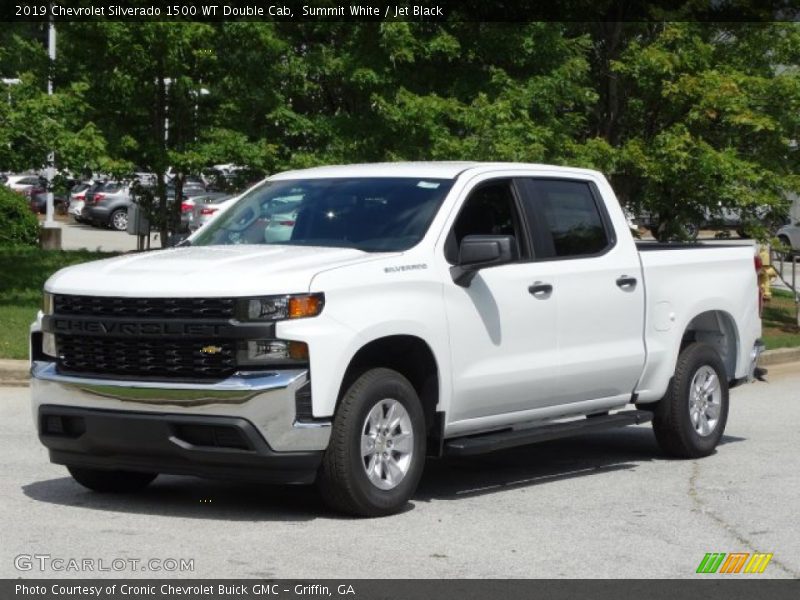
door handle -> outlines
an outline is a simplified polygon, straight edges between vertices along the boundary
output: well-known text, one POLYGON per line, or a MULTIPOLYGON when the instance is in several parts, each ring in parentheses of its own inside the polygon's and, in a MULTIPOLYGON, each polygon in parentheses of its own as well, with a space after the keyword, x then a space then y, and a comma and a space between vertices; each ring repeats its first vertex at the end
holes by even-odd
POLYGON ((626 275, 623 275, 616 279, 616 285, 622 289, 631 289, 635 287, 637 283, 637 279, 634 277, 630 277, 626 275))
POLYGON ((553 287, 551 284, 543 283, 538 281, 531 285, 528 289, 529 293, 537 297, 543 297, 548 296, 552 293, 553 287))

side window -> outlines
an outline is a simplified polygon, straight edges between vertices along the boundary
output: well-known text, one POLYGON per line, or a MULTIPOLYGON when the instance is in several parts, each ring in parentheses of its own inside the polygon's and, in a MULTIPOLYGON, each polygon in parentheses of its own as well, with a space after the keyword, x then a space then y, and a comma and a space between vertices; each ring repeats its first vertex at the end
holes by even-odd
POLYGON ((510 181, 504 180, 482 184, 471 192, 462 206, 447 241, 445 250, 446 258, 452 263, 456 262, 460 245, 463 238, 469 235, 513 235, 517 243, 517 255, 520 255, 520 245, 521 241, 520 220, 518 216, 510 181))
POLYGON ((596 202, 589 183, 578 181, 535 179, 530 181, 529 190, 533 196, 526 199, 526 204, 533 202, 534 206, 526 205, 526 211, 533 222, 534 237, 541 236, 545 238, 543 249, 537 248, 537 258, 558 258, 591 255, 601 252, 609 246, 610 240, 599 208, 596 202))

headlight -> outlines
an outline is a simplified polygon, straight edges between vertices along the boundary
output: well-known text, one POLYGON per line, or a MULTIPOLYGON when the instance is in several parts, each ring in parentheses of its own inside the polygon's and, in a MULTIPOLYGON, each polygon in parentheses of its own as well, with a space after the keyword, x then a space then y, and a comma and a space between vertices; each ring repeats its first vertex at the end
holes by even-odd
POLYGON ((42 310, 44 315, 52 315, 54 312, 54 298, 53 294, 44 291, 43 295, 43 299, 42 310))
POLYGON ((301 363, 308 362, 308 347, 304 342, 270 339, 264 340, 249 340, 240 342, 237 354, 237 365, 242 366, 260 366, 301 363))
POLYGON ((324 294, 315 294, 272 296, 244 299, 240 301, 239 318, 246 321, 271 321, 311 317, 319 315, 324 305, 324 294))

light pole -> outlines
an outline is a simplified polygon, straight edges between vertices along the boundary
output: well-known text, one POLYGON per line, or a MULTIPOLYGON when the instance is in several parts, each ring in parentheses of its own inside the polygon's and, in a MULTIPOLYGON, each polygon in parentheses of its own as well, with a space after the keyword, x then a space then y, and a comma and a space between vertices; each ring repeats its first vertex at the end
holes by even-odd
MULTIPOLYGON (((52 149, 47 158, 46 177, 47 181, 46 200, 46 215, 41 232, 41 248, 48 249, 61 250, 61 230, 53 219, 54 213, 53 185, 55 156, 52 149)), ((53 95, 53 78, 56 55, 56 31, 51 9, 50 14, 48 34, 48 52, 49 58, 48 81, 48 97, 53 95)))
POLYGON ((8 104, 11 105, 11 87, 15 85, 19 85, 22 81, 18 78, 2 78, 2 83, 7 86, 7 92, 8 104))
MULTIPOLYGON (((52 151, 48 154, 47 163, 46 175, 48 183, 46 197, 46 216, 44 228, 55 227, 55 223, 53 219, 53 199, 52 184, 54 176, 54 152, 52 151)), ((48 96, 52 96, 53 92, 53 72, 56 56, 56 32, 53 18, 51 14, 49 25, 48 36, 48 48, 50 63, 50 68, 48 71, 48 96)))

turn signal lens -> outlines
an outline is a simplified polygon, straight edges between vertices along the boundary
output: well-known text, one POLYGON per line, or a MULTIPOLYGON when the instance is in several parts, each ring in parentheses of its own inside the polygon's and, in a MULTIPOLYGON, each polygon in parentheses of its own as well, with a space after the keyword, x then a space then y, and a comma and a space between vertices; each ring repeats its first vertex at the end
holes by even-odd
POLYGON ((290 358, 294 360, 303 361, 307 361, 309 357, 308 347, 306 343, 302 342, 290 341, 288 344, 288 353, 290 358))
POLYGON ((298 318, 316 316, 322 311, 322 298, 318 295, 308 295, 306 296, 294 296, 289 299, 288 314, 288 318, 298 318))

